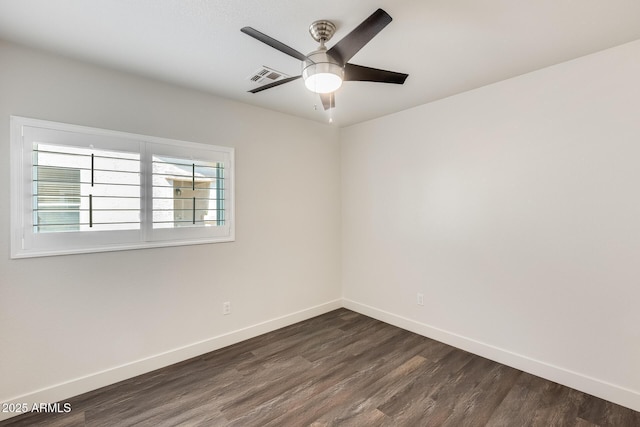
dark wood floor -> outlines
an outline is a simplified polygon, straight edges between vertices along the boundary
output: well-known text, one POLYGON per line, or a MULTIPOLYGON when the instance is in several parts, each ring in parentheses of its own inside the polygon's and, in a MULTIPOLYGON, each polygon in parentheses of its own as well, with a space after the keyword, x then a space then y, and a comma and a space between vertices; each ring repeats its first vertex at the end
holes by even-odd
POLYGON ((73 409, 70 413, 57 415, 28 414, 0 423, 1 426, 264 426, 542 426, 640 426, 640 413, 631 410, 389 325, 345 309, 335 311, 172 366, 69 399, 73 409))

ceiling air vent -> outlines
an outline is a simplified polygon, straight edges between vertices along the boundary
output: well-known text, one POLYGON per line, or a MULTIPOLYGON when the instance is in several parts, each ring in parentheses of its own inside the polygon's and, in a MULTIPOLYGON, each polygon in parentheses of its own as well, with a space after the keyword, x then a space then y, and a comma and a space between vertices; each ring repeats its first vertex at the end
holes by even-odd
POLYGON ((288 75, 264 66, 261 67, 247 78, 254 83, 269 83, 284 79, 289 77, 288 75))

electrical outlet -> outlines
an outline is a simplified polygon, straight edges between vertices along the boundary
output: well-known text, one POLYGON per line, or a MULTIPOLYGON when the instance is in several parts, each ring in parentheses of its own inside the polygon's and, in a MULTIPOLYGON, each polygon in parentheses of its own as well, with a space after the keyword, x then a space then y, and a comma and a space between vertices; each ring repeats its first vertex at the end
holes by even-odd
POLYGON ((424 306, 424 295, 422 293, 418 293, 417 296, 417 304, 421 306, 424 306))
POLYGON ((229 302, 224 302, 223 305, 223 315, 226 315, 231 314, 231 303, 229 302))

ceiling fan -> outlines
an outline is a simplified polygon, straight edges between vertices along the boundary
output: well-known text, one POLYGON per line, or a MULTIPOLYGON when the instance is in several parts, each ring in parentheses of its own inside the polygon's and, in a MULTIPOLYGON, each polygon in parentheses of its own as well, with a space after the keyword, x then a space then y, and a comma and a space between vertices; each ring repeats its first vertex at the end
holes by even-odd
POLYGON ((318 49, 306 55, 265 34, 258 31, 251 27, 243 27, 240 31, 284 53, 302 61, 302 75, 290 77, 264 85, 249 91, 251 93, 257 93, 298 79, 302 77, 308 89, 319 94, 325 111, 335 107, 335 98, 332 93, 339 88, 343 81, 364 81, 386 83, 403 84, 408 74, 367 67, 354 64, 347 62, 385 27, 392 21, 391 16, 382 9, 378 9, 348 34, 329 49, 324 44, 331 39, 337 27, 331 22, 326 20, 315 21, 311 24, 309 30, 311 36, 321 45, 318 49))

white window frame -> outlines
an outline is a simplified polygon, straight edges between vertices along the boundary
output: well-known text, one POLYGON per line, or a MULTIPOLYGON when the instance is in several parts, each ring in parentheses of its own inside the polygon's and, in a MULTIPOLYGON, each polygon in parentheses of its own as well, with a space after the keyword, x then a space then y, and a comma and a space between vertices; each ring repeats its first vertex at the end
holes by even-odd
POLYGON ((235 241, 235 223, 234 148, 183 141, 88 127, 15 116, 10 116, 11 162, 11 258, 22 258, 149 248, 235 241), (141 182, 140 230, 80 231, 45 233, 35 233, 33 225, 33 157, 32 153, 34 137, 39 142, 57 143, 63 145, 91 146, 113 149, 140 154, 141 182), (225 170, 225 185, 224 194, 225 224, 213 227, 195 227, 154 229, 152 222, 152 198, 151 159, 154 154, 223 162, 225 170))

